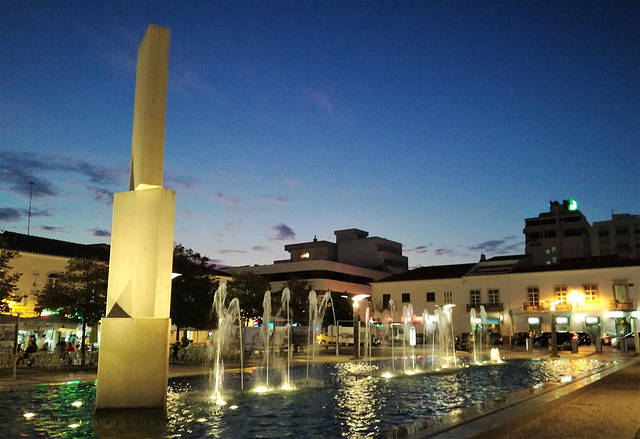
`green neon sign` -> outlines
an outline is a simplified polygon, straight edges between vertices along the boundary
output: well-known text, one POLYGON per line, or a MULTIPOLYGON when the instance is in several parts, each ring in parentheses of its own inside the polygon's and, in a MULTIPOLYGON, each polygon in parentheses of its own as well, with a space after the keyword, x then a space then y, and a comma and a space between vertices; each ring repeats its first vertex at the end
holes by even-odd
POLYGON ((577 201, 571 198, 570 197, 568 210, 570 211, 574 211, 578 210, 577 201))

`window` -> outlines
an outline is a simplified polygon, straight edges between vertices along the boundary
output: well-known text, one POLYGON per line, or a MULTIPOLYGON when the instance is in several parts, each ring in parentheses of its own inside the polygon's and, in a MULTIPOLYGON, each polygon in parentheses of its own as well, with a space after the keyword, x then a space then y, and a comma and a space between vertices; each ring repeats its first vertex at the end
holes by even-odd
POLYGON ((53 273, 51 274, 49 274, 47 280, 47 284, 52 287, 54 287, 58 281, 60 276, 58 275, 60 274, 53 273))
POLYGON ((556 300, 559 300, 562 304, 566 304, 567 302, 567 287, 565 286, 558 286, 554 287, 555 296, 556 300))
POLYGON ((405 303, 409 303, 411 301, 410 298, 410 293, 402 293, 402 302, 405 303))
POLYGON ((426 301, 429 302, 435 302, 435 292, 427 292, 426 295, 426 301))
POLYGON ((598 232, 598 236, 601 237, 608 237, 609 235, 609 230, 607 229, 599 229, 598 232))
POLYGON ((444 292, 444 303, 447 304, 451 304, 453 303, 452 298, 452 292, 444 292))
POLYGON ((390 299, 390 294, 383 294, 382 297, 383 305, 383 309, 385 310, 390 309, 389 303, 390 299))
POLYGON ((585 301, 588 302, 597 302, 598 300, 598 285, 596 284, 585 284, 584 287, 585 301))
POLYGON ((539 288, 537 287, 530 287, 527 289, 528 295, 528 302, 529 306, 531 306, 535 307, 539 306, 539 288))
POLYGON ((628 233, 628 229, 625 227, 616 227, 615 232, 616 236, 626 236, 628 233))
POLYGON ((300 257, 303 259, 307 259, 310 258, 310 253, 308 252, 304 252, 306 253, 302 253, 300 257))
POLYGON ((481 302, 480 295, 480 290, 471 290, 470 293, 470 304, 475 307, 476 307, 480 306, 481 302))
POLYGON ((499 296, 499 290, 495 289, 491 289, 488 291, 489 295, 489 305, 492 306, 496 306, 500 303, 499 296))
POLYGON ((613 287, 614 291, 614 295, 615 301, 621 303, 625 303, 627 300, 627 284, 625 283, 615 283, 613 287))

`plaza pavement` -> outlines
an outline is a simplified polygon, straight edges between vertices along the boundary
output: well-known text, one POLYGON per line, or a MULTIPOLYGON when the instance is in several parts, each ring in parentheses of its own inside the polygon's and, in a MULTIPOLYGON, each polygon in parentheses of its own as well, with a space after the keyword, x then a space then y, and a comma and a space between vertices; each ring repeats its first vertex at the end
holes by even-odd
MULTIPOLYGON (((579 358, 618 361, 618 366, 608 372, 597 375, 589 385, 585 380, 539 396, 478 417, 468 422, 457 422, 451 427, 440 427, 431 431, 425 430, 413 432, 400 429, 388 437, 416 439, 431 438, 445 439, 456 438, 526 439, 533 438, 553 439, 592 438, 640 439, 640 364, 634 352, 625 354, 614 348, 604 347, 603 353, 595 353, 594 347, 582 346, 578 353, 559 352, 560 358, 573 359, 579 358)), ((43 371, 19 368, 16 379, 11 375, 0 375, 0 391, 17 386, 75 381, 95 381, 96 370, 43 371)), ((529 351, 505 347, 500 350, 502 358, 551 358, 548 349, 536 349, 529 351)), ((170 377, 199 375, 209 373, 209 369, 196 365, 172 365, 169 373, 170 377)), ((333 350, 321 350, 320 355, 315 358, 314 362, 341 362, 352 361, 352 353, 345 349, 338 358, 333 350)), ((377 347, 374 351, 375 358, 389 358, 391 349, 377 347)), ((306 363, 307 354, 294 355, 294 363, 306 363)), ((402 349, 395 349, 396 357, 402 354, 402 349)))

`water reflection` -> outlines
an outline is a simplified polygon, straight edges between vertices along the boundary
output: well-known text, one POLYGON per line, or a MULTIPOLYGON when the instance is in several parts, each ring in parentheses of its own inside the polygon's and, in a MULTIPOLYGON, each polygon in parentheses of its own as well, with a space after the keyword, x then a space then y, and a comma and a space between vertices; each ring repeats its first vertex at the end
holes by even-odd
MULTIPOLYGON (((251 392, 225 394, 228 404, 221 407, 210 401, 206 378, 191 377, 171 380, 166 413, 143 412, 94 415, 95 399, 95 383, 69 383, 61 385, 33 386, 0 390, 0 437, 57 438, 243 438, 260 437, 264 438, 299 437, 314 439, 341 437, 368 438, 387 431, 394 426, 410 424, 439 416, 467 406, 503 396, 520 389, 536 386, 548 381, 561 382, 564 378, 595 367, 601 363, 588 360, 553 361, 512 360, 499 365, 466 368, 439 373, 383 378, 378 366, 365 364, 324 365, 313 385, 288 392, 274 390, 262 395, 251 392)), ((229 377, 230 384, 237 384, 237 378, 229 377)), ((306 374, 306 368, 300 368, 301 377, 306 374)), ((305 383, 300 376, 296 383, 305 383)))

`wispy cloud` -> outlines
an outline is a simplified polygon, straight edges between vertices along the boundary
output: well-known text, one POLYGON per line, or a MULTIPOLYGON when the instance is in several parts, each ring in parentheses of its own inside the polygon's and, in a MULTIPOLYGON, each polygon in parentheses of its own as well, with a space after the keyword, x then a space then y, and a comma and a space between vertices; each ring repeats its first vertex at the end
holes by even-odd
POLYGON ((225 197, 223 193, 217 191, 214 195, 214 200, 222 202, 230 205, 235 206, 238 204, 238 200, 236 199, 225 197))
MULTIPOLYGON (((112 184, 119 171, 80 160, 62 156, 46 156, 37 153, 19 154, 7 151, 0 151, 0 182, 8 185, 8 190, 27 197, 32 191, 33 198, 59 196, 59 191, 54 180, 46 174, 59 173, 80 176, 86 179, 90 185, 107 185, 112 184)), ((59 176, 56 180, 60 180, 59 176)))
POLYGON ((66 228, 62 227, 52 226, 38 226, 39 229, 46 232, 64 233, 68 233, 67 232, 66 228))
POLYGON ((468 247, 469 251, 478 252, 495 255, 504 254, 512 254, 522 252, 524 249, 524 244, 522 238, 514 235, 511 235, 503 238, 485 241, 472 246, 468 247))
POLYGON ((105 188, 89 187, 85 189, 93 196, 93 198, 97 201, 104 204, 109 205, 109 206, 113 204, 113 192, 105 188))
MULTIPOLYGON (((17 222, 27 218, 29 214, 28 209, 14 208, 0 208, 0 222, 17 222)), ((31 209, 31 217, 51 217, 52 215, 49 210, 35 209, 31 209)))
POLYGON ((201 181, 197 178, 183 175, 179 175, 170 173, 164 175, 164 180, 167 187, 173 187, 178 186, 184 189, 190 189, 197 185, 201 181))
POLYGON ((311 102, 319 109, 328 114, 332 113, 333 105, 332 101, 327 93, 321 90, 313 90, 310 95, 311 102))
POLYGON ((25 212, 24 209, 6 208, 0 208, 0 222, 17 222, 22 219, 25 212))
POLYGON ((91 229, 91 231, 93 234, 93 236, 100 237, 109 237, 111 236, 111 232, 107 230, 103 229, 99 229, 95 228, 96 229, 91 229))
POLYGON ((295 232, 287 225, 281 223, 272 227, 272 228, 276 233, 276 237, 271 239, 274 240, 284 241, 293 240, 297 237, 296 236, 295 232))
POLYGON ((284 183, 287 185, 294 186, 302 185, 301 184, 297 179, 293 178, 287 178, 289 179, 285 179, 284 183))
POLYGON ((429 246, 425 245, 421 245, 413 248, 403 248, 403 252, 409 253, 413 252, 419 254, 427 253, 429 248, 429 246))
POLYGON ((259 199, 262 201, 266 201, 272 203, 281 204, 285 204, 290 203, 290 201, 287 197, 279 196, 264 196, 259 199))
POLYGON ((244 253, 246 253, 247 252, 243 250, 227 249, 222 249, 224 250, 219 250, 218 253, 223 254, 244 253))
POLYGON ((252 247, 252 250, 257 251, 267 251, 271 250, 267 247, 263 246, 256 246, 252 247))

